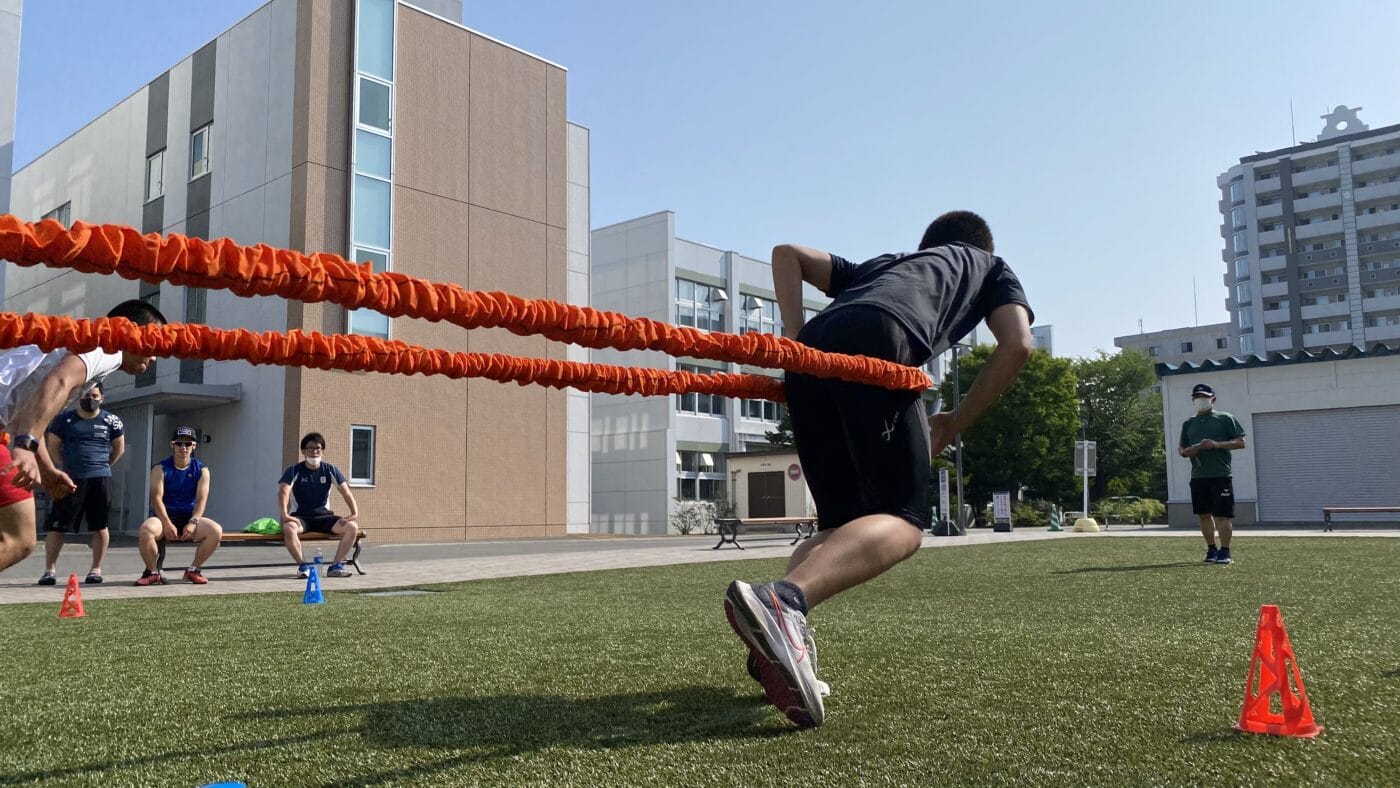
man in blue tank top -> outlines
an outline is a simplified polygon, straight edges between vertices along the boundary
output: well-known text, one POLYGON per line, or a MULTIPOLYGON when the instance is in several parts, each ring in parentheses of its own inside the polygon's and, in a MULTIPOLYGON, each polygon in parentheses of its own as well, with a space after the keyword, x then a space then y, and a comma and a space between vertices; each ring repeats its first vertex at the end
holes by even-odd
POLYGON ((354 546, 359 533, 357 504, 345 477, 336 467, 323 461, 326 444, 323 434, 311 431, 302 438, 300 446, 305 460, 286 469, 279 481, 278 503, 283 527, 284 543, 298 567, 298 578, 308 578, 310 570, 302 552, 300 534, 304 532, 317 532, 340 537, 334 561, 325 574, 331 577, 350 577, 351 573, 344 564, 354 546), (330 491, 332 487, 337 488, 350 513, 342 517, 329 509, 330 491), (289 501, 295 499, 295 511, 289 511, 289 501))
POLYGON ((136 584, 142 586, 165 584, 157 567, 160 541, 193 541, 198 543, 193 561, 184 572, 184 579, 195 584, 208 583, 200 569, 219 546, 222 530, 219 524, 204 515, 208 497, 211 476, 208 468, 193 455, 197 440, 197 431, 189 427, 179 427, 171 438, 171 456, 152 467, 150 478, 151 509, 149 518, 142 523, 138 531, 139 549, 146 568, 136 584))

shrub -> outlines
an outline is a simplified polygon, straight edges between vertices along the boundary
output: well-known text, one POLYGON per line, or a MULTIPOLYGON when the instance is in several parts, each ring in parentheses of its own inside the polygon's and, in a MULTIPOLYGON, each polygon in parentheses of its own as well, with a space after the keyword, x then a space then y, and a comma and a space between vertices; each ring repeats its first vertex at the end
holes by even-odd
POLYGON ((713 528, 715 515, 715 507, 710 501, 704 501, 682 500, 678 499, 675 508, 669 516, 669 522, 672 529, 678 534, 685 535, 697 532, 708 533, 713 528))

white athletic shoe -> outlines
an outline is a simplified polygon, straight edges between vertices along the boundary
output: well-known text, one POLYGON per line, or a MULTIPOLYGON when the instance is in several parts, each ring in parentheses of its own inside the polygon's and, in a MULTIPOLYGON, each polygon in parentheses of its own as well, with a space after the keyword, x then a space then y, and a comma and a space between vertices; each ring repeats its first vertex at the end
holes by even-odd
POLYGON ((755 586, 736 580, 727 589, 725 599, 726 615, 733 629, 759 659, 761 680, 768 700, 800 727, 815 727, 824 723, 823 686, 816 678, 813 663, 814 643, 804 615, 782 603, 769 583, 755 586))

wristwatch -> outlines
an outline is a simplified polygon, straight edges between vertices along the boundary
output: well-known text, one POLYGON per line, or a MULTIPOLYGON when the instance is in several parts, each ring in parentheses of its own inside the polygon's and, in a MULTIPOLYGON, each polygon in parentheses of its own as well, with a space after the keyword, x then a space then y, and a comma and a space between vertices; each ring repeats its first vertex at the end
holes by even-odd
POLYGON ((11 441, 11 449, 22 449, 32 453, 36 453, 39 447, 39 441, 35 436, 28 434, 21 434, 13 437, 11 441))

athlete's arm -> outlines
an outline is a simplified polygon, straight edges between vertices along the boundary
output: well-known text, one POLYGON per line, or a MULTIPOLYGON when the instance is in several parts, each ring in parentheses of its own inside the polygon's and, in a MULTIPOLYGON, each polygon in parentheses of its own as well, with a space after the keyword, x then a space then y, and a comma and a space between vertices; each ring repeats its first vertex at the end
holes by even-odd
POLYGON ((823 251, 791 244, 784 244, 773 247, 771 259, 774 287, 783 324, 783 335, 794 340, 805 324, 805 317, 802 305, 802 285, 805 281, 826 293, 830 288, 833 263, 830 254, 823 251))

